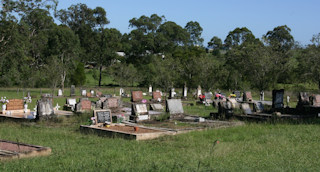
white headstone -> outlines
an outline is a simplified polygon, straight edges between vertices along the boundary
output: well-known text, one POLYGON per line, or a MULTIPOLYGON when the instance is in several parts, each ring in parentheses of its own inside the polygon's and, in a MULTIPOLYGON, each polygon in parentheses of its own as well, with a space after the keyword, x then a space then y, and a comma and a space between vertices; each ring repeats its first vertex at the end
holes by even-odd
POLYGON ((260 94, 260 101, 264 101, 264 91, 261 91, 260 94))
POLYGON ((187 89, 188 89, 185 85, 183 92, 184 90, 183 95, 183 97, 187 97, 187 89))
POLYGON ((150 84, 149 89, 149 93, 152 93, 152 86, 150 84))
POLYGON ((70 105, 76 105, 76 99, 67 99, 67 103, 70 105))
POLYGON ((58 96, 63 96, 62 90, 60 88, 58 91, 58 96))
POLYGON ((136 109, 136 113, 137 115, 149 113, 148 112, 146 104, 137 104, 135 105, 136 109))
POLYGON ((198 97, 202 94, 200 84, 197 89, 197 97, 198 97))
POLYGON ((90 90, 91 95, 93 96, 94 94, 94 90, 90 90))
POLYGON ((81 93, 82 96, 86 96, 86 90, 82 90, 81 93))
POLYGON ((171 96, 170 94, 171 98, 175 97, 175 93, 176 95, 175 90, 173 87, 171 90, 171 96))
POLYGON ((124 89, 122 88, 120 88, 119 93, 120 97, 124 92, 124 89))

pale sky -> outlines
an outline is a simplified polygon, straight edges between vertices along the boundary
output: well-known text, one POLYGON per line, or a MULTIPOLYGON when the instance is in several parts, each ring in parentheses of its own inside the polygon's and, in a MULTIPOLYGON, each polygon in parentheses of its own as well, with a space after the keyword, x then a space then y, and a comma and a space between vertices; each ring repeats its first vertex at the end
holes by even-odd
POLYGON ((92 8, 99 6, 105 8, 110 24, 106 27, 118 29, 122 33, 129 33, 129 20, 135 17, 138 18, 143 15, 149 16, 152 14, 156 14, 160 16, 164 15, 168 21, 172 21, 183 27, 190 21, 197 21, 203 29, 202 37, 204 38, 204 46, 207 46, 207 44, 213 36, 217 36, 223 40, 225 39, 229 32, 233 30, 237 27, 246 27, 253 32, 256 37, 260 38, 269 31, 278 26, 282 25, 286 25, 291 29, 291 33, 295 39, 303 45, 309 44, 313 35, 320 33, 320 15, 319 10, 320 4, 320 0, 157 0, 91 0, 59 0, 58 9, 65 9, 73 4, 82 3, 92 8))

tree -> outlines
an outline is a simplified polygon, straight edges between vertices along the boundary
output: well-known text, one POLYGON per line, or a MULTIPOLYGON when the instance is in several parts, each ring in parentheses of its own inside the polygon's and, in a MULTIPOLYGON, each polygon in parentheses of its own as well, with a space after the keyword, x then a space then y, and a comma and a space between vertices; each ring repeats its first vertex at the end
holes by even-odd
POLYGON ((294 43, 294 39, 292 35, 290 34, 291 30, 287 25, 285 25, 276 27, 271 31, 268 31, 263 37, 267 45, 271 46, 275 51, 278 51, 284 53, 288 51, 293 47, 294 43))
POLYGON ((78 38, 71 29, 66 26, 62 25, 61 26, 57 26, 53 29, 51 30, 49 35, 48 44, 47 55, 50 56, 54 56, 58 59, 54 62, 58 63, 58 67, 61 69, 56 73, 59 73, 60 77, 62 91, 64 91, 64 87, 67 74, 71 74, 70 73, 75 66, 74 62, 77 60, 79 54, 80 48, 79 40, 78 38))
POLYGON ((213 55, 220 55, 220 51, 223 47, 222 41, 219 37, 215 36, 208 42, 208 47, 213 49, 213 55))
POLYGON ((202 46, 203 41, 203 37, 202 39, 201 36, 203 30, 199 23, 196 21, 191 21, 186 24, 185 28, 189 34, 190 36, 190 43, 188 44, 198 46, 202 46))
POLYGON ((78 63, 74 72, 72 76, 71 81, 74 85, 79 86, 80 86, 84 85, 86 81, 86 77, 85 72, 84 64, 80 62, 81 63, 78 63))
POLYGON ((245 27, 241 27, 243 28, 237 28, 230 32, 229 33, 226 38, 224 42, 227 49, 228 47, 228 49, 232 48, 249 43, 254 43, 254 41, 256 41, 255 37, 250 30, 245 27))

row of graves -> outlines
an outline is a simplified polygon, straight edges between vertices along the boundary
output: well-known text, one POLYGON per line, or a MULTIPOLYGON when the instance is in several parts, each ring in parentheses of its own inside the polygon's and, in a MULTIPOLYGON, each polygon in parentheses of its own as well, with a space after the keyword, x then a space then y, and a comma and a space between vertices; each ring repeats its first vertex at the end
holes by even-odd
POLYGON ((291 97, 287 96, 286 100, 286 107, 284 101, 284 89, 279 90, 272 90, 272 101, 264 101, 264 95, 262 92, 260 95, 260 100, 253 100, 252 96, 250 91, 243 92, 242 97, 238 90, 231 96, 227 97, 223 96, 216 96, 214 101, 215 106, 218 107, 218 113, 212 113, 213 118, 229 118, 233 116, 241 118, 260 119, 264 119, 262 120, 273 118, 294 119, 311 118, 320 117, 320 94, 311 94, 309 97, 308 94, 304 92, 300 92, 298 95, 298 102, 295 108, 289 107, 290 98, 291 97))

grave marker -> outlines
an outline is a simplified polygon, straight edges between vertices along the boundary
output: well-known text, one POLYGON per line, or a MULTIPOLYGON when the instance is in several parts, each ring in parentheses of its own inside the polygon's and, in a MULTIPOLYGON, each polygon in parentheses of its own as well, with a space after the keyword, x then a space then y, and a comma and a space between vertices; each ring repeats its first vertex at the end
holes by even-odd
POLYGON ((162 97, 160 92, 152 92, 152 99, 158 101, 160 99, 161 102, 162 97))
POLYGON ((132 100, 130 101, 134 102, 138 102, 142 100, 143 100, 143 96, 142 91, 132 91, 132 94, 131 98, 132 100))
POLYGON ((243 110, 245 114, 252 114, 252 112, 248 103, 242 103, 241 106, 242 111, 243 110))
POLYGON ((119 99, 115 97, 111 98, 109 98, 104 101, 103 104, 103 109, 108 109, 119 108, 120 106, 120 99, 119 99))
POLYGON ((56 96, 60 96, 58 97, 63 96, 63 94, 61 89, 58 90, 58 95, 56 96))
POLYGON ((151 85, 149 85, 149 95, 151 95, 153 90, 151 85))
POLYGON ((181 99, 170 99, 166 101, 167 105, 167 112, 169 112, 171 114, 183 114, 184 112, 182 104, 181 99))
POLYGON ((280 89, 282 90, 273 90, 272 93, 272 108, 283 108, 284 106, 283 99, 284 93, 284 89, 280 89))
POLYGON ((240 97, 241 99, 241 92, 239 91, 233 91, 233 95, 234 94, 237 96, 235 97, 239 99, 240 97))
POLYGON ((201 90, 201 86, 199 85, 197 89, 197 97, 198 97, 202 94, 201 90))
POLYGON ((95 123, 97 124, 100 123, 112 123, 112 115, 110 110, 94 110, 95 123))
POLYGON ((252 96, 250 91, 246 91, 245 93, 244 91, 243 97, 243 101, 252 101, 252 96))
POLYGON ((86 90, 81 90, 81 94, 82 96, 86 96, 87 93, 86 90))
POLYGON ((44 117, 52 117, 54 114, 54 112, 52 104, 52 100, 49 98, 44 97, 39 100, 38 99, 37 106, 37 114, 39 118, 44 117))
POLYGON ((70 92, 70 96, 75 96, 75 85, 71 85, 70 92))
POLYGON ((183 89, 183 98, 187 98, 187 93, 188 87, 187 89, 186 84, 183 89))

